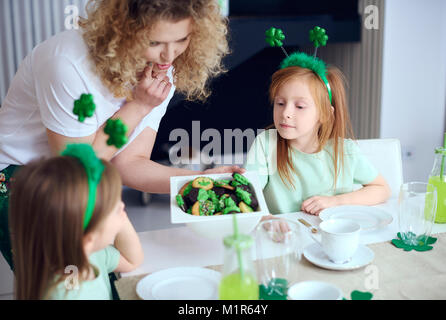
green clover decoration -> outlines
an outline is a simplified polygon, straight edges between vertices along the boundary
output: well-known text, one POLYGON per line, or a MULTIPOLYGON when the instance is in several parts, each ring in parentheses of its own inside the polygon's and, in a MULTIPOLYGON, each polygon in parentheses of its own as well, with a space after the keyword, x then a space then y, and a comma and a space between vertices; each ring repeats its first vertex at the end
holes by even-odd
POLYGON ((263 284, 259 284, 259 300, 287 300, 288 284, 288 280, 281 278, 274 278, 269 281, 267 285, 263 284))
POLYGON ((283 44, 283 40, 285 39, 285 35, 283 33, 281 29, 277 29, 273 27, 272 27, 266 31, 265 34, 266 36, 265 41, 272 47, 276 47, 274 46, 281 47, 283 44))
POLYGON ((78 120, 83 123, 85 119, 87 117, 92 117, 94 113, 96 106, 93 100, 93 96, 90 94, 82 94, 80 98, 81 99, 76 100, 74 103, 73 113, 78 116, 78 120))
POLYGON ((107 145, 113 145, 117 148, 119 149, 120 148, 127 143, 128 140, 126 136, 127 130, 128 132, 128 127, 119 119, 109 119, 106 124, 104 131, 108 136, 109 134, 109 138, 107 141, 107 145))
MULTIPOLYGON (((369 292, 364 292, 356 290, 355 290, 353 291, 352 291, 350 296, 351 298, 351 300, 372 300, 373 296, 373 294, 369 292)), ((348 300, 345 298, 343 298, 343 300, 348 300)))
POLYGON ((392 239, 391 242, 395 247, 403 249, 405 251, 409 251, 413 250, 421 252, 426 251, 432 250, 433 248, 432 244, 434 244, 437 240, 437 238, 431 237, 427 237, 423 235, 417 237, 414 233, 410 232, 404 234, 404 238, 407 241, 403 241, 403 237, 399 231, 397 234, 398 239, 392 239), (409 242, 409 244, 406 243, 409 242))
POLYGON ((326 30, 317 26, 310 30, 309 35, 310 41, 313 42, 314 46, 317 48, 321 46, 325 46, 327 43, 328 37, 326 34, 326 30))

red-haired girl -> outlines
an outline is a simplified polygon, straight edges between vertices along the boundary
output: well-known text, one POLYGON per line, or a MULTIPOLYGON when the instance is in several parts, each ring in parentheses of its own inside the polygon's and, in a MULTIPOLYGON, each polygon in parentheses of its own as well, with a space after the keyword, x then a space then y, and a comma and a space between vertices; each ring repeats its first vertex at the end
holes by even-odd
POLYGON ((267 204, 272 214, 301 211, 317 215, 325 208, 342 205, 373 205, 386 201, 390 195, 390 189, 385 180, 364 156, 355 142, 347 138, 351 132, 351 127, 347 108, 343 75, 338 69, 331 67, 326 69, 322 64, 323 73, 316 73, 320 70, 313 65, 323 61, 316 58, 301 55, 289 57, 284 67, 273 74, 269 93, 274 112, 274 129, 267 130, 258 135, 249 152, 245 166, 246 170, 258 170, 267 204), (364 187, 355 191, 354 184, 360 184, 364 187), (309 64, 299 63, 303 59, 309 61, 309 64), (293 59, 297 59, 298 63, 293 63, 293 59), (320 74, 324 75, 325 79, 321 78, 320 74))

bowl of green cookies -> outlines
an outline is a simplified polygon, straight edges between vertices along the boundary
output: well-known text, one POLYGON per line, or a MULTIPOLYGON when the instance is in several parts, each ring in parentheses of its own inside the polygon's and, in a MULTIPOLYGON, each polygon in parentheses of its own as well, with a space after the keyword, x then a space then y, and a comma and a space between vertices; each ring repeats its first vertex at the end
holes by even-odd
POLYGON ((255 228, 262 216, 270 214, 269 213, 256 172, 245 172, 244 174, 234 173, 171 177, 170 181, 171 197, 171 223, 184 223, 199 235, 208 238, 217 239, 233 233, 233 215, 236 214, 239 233, 249 234, 255 228))

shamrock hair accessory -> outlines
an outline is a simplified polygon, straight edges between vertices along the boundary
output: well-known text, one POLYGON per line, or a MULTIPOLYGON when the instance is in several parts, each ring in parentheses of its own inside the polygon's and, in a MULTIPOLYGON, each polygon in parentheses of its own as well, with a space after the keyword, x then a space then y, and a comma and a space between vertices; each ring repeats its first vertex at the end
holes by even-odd
POLYGON ((96 155, 91 145, 87 144, 69 144, 66 148, 61 154, 63 156, 70 156, 76 158, 81 162, 84 167, 86 171, 88 182, 89 191, 88 192, 88 200, 87 205, 84 216, 83 227, 84 231, 87 228, 93 214, 96 202, 97 188, 102 176, 102 174, 105 168, 102 162, 96 155))
POLYGON ((94 113, 96 106, 93 100, 93 96, 90 94, 82 94, 80 98, 81 99, 76 100, 74 103, 73 113, 78 116, 78 120, 83 123, 85 119, 87 117, 92 117, 94 113))
POLYGON ((318 47, 326 45, 328 38, 325 29, 315 26, 309 33, 309 38, 315 47, 315 53, 311 56, 302 52, 296 52, 288 55, 281 45, 283 45, 282 41, 285 37, 280 29, 270 28, 266 33, 266 42, 273 46, 278 46, 279 44, 286 55, 286 58, 281 62, 280 67, 282 69, 293 66, 309 69, 316 73, 324 83, 327 89, 330 102, 332 104, 332 91, 327 77, 326 66, 325 62, 316 57, 318 47), (274 30, 279 30, 279 32, 274 30))
POLYGON ((285 35, 284 35, 282 30, 272 27, 266 31, 265 34, 266 37, 265 40, 271 47, 280 47, 286 56, 288 57, 288 53, 286 51, 283 47, 283 40, 285 39, 285 35))
POLYGON ((315 46, 315 51, 312 57, 316 57, 318 47, 322 46, 326 46, 326 45, 328 38, 325 29, 319 27, 319 26, 315 26, 309 33, 309 38, 311 42, 313 42, 314 48, 315 46))
POLYGON ((327 89, 329 97, 330 103, 332 103, 332 91, 328 80, 326 74, 326 66, 325 62, 318 58, 314 57, 302 52, 295 52, 288 57, 283 60, 280 66, 281 70, 282 69, 293 66, 300 66, 298 67, 309 69, 316 73, 324 83, 327 89))
POLYGON ((128 127, 119 119, 109 119, 106 124, 105 129, 104 127, 104 132, 109 135, 109 139, 107 140, 107 144, 109 145, 113 145, 117 148, 119 149, 120 148, 127 143, 128 139, 127 140, 126 134, 128 130, 128 127))

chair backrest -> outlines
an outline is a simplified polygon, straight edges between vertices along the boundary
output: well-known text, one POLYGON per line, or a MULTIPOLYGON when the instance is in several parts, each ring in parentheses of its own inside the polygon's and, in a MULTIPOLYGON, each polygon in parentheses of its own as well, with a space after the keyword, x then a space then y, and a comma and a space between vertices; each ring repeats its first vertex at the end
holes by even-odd
POLYGON ((386 180, 392 191, 392 197, 398 197, 399 192, 401 185, 403 182, 403 173, 400 141, 397 139, 366 139, 362 140, 357 140, 359 146, 363 153, 376 168, 379 172, 386 180))

